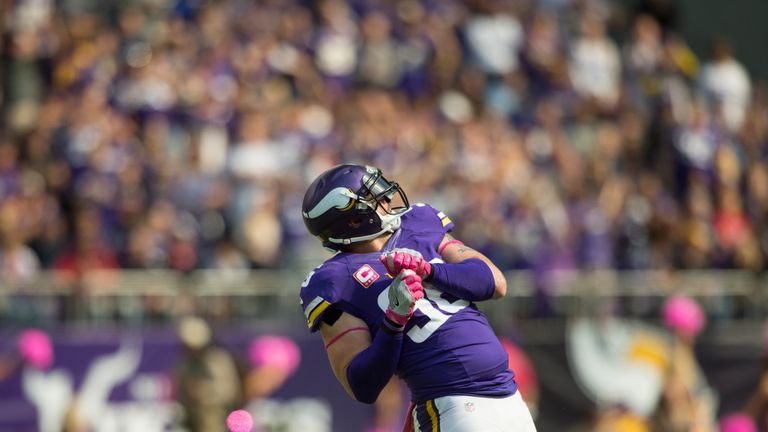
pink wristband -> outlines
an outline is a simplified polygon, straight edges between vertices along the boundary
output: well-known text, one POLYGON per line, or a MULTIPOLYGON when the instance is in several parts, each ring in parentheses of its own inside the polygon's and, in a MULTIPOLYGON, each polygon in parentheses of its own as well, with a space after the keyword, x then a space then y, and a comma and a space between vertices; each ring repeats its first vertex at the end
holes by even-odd
POLYGON ((451 240, 442 245, 438 250, 438 254, 441 255, 442 255, 442 253, 445 249, 448 246, 452 244, 458 244, 463 245, 464 243, 459 240, 455 239, 451 240))

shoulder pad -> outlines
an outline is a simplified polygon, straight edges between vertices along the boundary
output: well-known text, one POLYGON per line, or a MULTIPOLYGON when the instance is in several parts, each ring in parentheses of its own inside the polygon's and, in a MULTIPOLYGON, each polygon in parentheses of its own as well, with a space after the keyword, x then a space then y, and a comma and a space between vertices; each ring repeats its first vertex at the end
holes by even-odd
POLYGON ((342 291, 345 287, 348 277, 339 277, 341 272, 346 272, 347 268, 343 264, 331 262, 326 262, 316 268, 308 274, 301 286, 300 295, 301 305, 306 319, 308 327, 312 332, 316 331, 323 315, 331 305, 339 301, 341 297, 342 291))
POLYGON ((413 211, 413 217, 428 222, 430 226, 434 226, 438 231, 448 232, 452 231, 454 227, 453 221, 444 213, 425 203, 417 203, 412 205, 413 211))

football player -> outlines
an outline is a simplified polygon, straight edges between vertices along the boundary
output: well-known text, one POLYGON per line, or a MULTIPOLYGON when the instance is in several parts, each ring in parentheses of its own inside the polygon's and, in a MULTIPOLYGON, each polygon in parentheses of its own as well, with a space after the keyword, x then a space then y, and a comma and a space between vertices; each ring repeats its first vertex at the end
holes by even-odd
POLYGON ((338 252, 308 274, 301 287, 301 301, 310 331, 320 331, 333 372, 350 396, 363 403, 373 403, 394 374, 404 380, 410 389, 413 408, 410 413, 414 431, 476 432, 483 431, 535 431, 533 420, 519 393, 504 350, 485 317, 475 306, 475 302, 504 297, 507 288, 503 273, 482 254, 464 245, 449 234, 455 224, 446 215, 426 204, 409 205, 406 194, 398 184, 387 180, 378 168, 359 165, 340 165, 323 173, 309 186, 303 201, 303 218, 309 232, 320 239, 325 247, 338 252))

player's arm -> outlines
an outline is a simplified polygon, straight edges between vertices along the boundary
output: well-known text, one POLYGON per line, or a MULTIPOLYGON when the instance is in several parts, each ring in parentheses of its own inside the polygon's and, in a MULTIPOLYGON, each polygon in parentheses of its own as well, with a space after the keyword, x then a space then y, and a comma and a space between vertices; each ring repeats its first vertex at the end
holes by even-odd
POLYGON ((417 250, 403 248, 396 248, 379 257, 381 261, 390 273, 394 274, 403 269, 411 269, 426 282, 443 292, 464 300, 479 301, 504 297, 507 293, 507 282, 502 272, 484 255, 453 238, 450 234, 446 234, 443 238, 438 249, 443 262, 433 263, 427 262, 417 250))
MULTIPOLYGON (((448 264, 457 264, 462 263, 468 260, 478 260, 485 264, 492 275, 493 285, 493 290, 491 298, 497 299, 505 296, 507 291, 507 283, 503 273, 492 261, 483 254, 465 245, 460 241, 455 239, 452 235, 446 233, 438 249, 443 260, 448 264)), ((472 273, 485 273, 481 266, 474 264, 471 269, 472 273)), ((481 277, 480 280, 488 280, 488 277, 481 277)), ((432 266, 438 266, 441 264, 433 264, 432 266)))
POLYGON ((425 281, 429 283, 439 290, 461 299, 472 301, 481 301, 493 298, 500 298, 506 295, 507 285, 503 274, 485 255, 466 246, 446 233, 438 249, 443 262, 437 263, 427 262, 418 251, 405 248, 397 248, 381 256, 380 259, 390 273, 396 273, 403 269, 411 269, 425 281))
POLYGON ((346 373, 349 365, 353 358, 371 345, 371 336, 368 327, 364 321, 348 313, 340 312, 341 314, 336 321, 331 324, 325 321, 319 327, 333 373, 342 385, 350 397, 356 398, 349 384, 346 373))
POLYGON ((400 355, 405 324, 413 313, 415 302, 424 296, 420 277, 410 270, 403 270, 393 281, 388 290, 389 305, 378 332, 372 339, 364 321, 343 311, 338 318, 324 319, 320 329, 333 372, 350 396, 361 402, 371 404, 375 402, 379 394, 394 374, 400 355))

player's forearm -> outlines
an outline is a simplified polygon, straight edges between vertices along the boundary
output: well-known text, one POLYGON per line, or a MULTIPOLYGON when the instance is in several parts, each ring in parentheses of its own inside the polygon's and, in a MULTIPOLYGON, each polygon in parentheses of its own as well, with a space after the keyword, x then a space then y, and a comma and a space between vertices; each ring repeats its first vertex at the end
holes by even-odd
POLYGON ((370 405, 375 402, 379 394, 394 374, 400 355, 403 338, 403 328, 396 325, 384 319, 381 329, 377 333, 370 346, 356 355, 350 362, 346 371, 347 386, 351 391, 356 400, 370 405))
POLYGON ((491 298, 500 298, 505 296, 507 291, 507 284, 503 273, 490 259, 480 252, 475 250, 447 234, 439 248, 439 252, 441 257, 445 263, 454 264, 458 264, 473 259, 477 259, 486 264, 492 275, 494 283, 494 291, 491 298))
MULTIPOLYGON (((424 280, 441 291, 461 299, 472 301, 480 301, 503 296, 498 294, 497 281, 491 268, 482 259, 472 258, 456 263, 436 263, 432 265, 430 275, 424 280)), ((507 291, 505 281, 503 287, 503 292, 507 291)))

